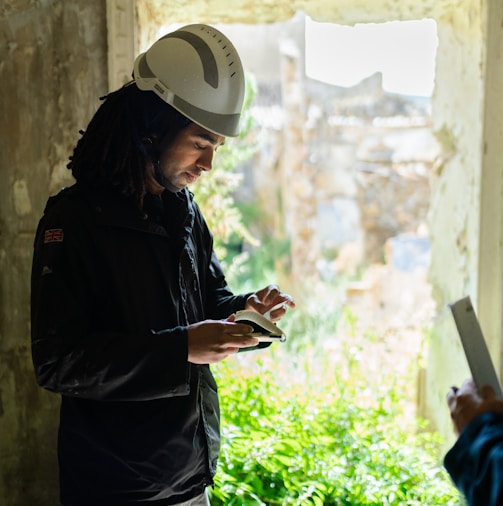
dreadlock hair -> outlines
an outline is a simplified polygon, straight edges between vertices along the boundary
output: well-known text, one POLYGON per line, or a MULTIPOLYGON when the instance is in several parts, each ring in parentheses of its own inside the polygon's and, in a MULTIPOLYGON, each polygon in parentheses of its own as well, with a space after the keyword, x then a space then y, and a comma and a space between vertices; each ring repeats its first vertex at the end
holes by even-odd
POLYGON ((151 91, 140 91, 133 81, 101 98, 102 103, 92 118, 85 131, 80 131, 82 136, 77 143, 67 166, 71 171, 76 181, 96 185, 111 185, 127 197, 131 198, 140 210, 142 206, 143 197, 146 192, 146 180, 145 167, 149 155, 154 160, 159 157, 153 139, 163 139, 163 144, 171 142, 179 131, 190 123, 190 120, 181 114, 151 91))

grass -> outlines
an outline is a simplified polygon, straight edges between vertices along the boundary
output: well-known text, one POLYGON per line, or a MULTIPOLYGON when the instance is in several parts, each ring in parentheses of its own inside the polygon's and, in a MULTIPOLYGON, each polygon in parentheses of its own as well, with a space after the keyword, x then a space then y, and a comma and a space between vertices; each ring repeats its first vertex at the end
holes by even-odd
POLYGON ((385 337, 370 333, 358 334, 357 317, 346 309, 328 313, 310 307, 298 309, 281 324, 289 337, 289 346, 275 344, 269 349, 240 354, 212 367, 219 385, 222 413, 222 451, 215 486, 211 493, 211 505, 299 505, 464 505, 441 464, 441 441, 438 435, 425 430, 425 422, 409 415, 407 410, 410 405, 410 377, 398 376, 391 371, 382 372, 378 379, 368 373, 359 353, 383 341, 385 337), (338 353, 332 353, 323 346, 320 337, 330 336, 338 342, 338 353))

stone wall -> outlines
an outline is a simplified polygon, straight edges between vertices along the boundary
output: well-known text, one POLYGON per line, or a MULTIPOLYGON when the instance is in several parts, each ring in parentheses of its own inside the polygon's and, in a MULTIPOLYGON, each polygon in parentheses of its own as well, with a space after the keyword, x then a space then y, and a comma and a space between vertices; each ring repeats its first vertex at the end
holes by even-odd
POLYGON ((340 274, 355 274, 359 268, 384 259, 384 246, 388 238, 404 233, 425 235, 430 196, 429 182, 433 166, 440 152, 432 131, 430 98, 408 97, 384 92, 381 74, 376 74, 351 87, 338 87, 308 78, 304 70, 305 52, 304 16, 299 13, 292 20, 271 25, 247 26, 223 25, 223 29, 236 44, 248 70, 255 76, 258 92, 252 107, 261 148, 252 161, 244 167, 246 187, 241 189, 238 197, 253 201, 261 216, 267 217, 264 234, 281 240, 286 237, 291 244, 289 284, 297 299, 302 296, 303 284, 312 278, 334 279, 340 274), (267 51, 275 65, 261 63, 267 51))
MULTIPOLYGON (((479 244, 482 202, 487 217, 491 208, 501 210, 498 194, 501 189, 500 177, 503 148, 501 129, 491 111, 501 111, 501 99, 496 90, 501 89, 502 73, 501 51, 502 43, 501 15, 502 3, 495 0, 391 0, 385 3, 366 0, 319 0, 315 2, 303 0, 276 3, 235 1, 231 11, 223 0, 195 1, 181 13, 176 3, 158 0, 139 6, 139 23, 144 26, 153 20, 161 24, 168 24, 175 19, 182 24, 198 18, 210 23, 272 23, 292 19, 297 11, 303 11, 317 21, 348 24, 429 18, 436 20, 439 41, 436 66, 436 83, 432 104, 433 130, 441 148, 441 155, 436 162, 431 180, 431 206, 428 213, 432 244, 432 263, 429 277, 432 283, 437 315, 429 344, 428 373, 421 404, 434 426, 447 436, 452 434, 449 416, 445 406, 445 387, 462 380, 468 373, 447 303, 468 293, 477 301, 480 294, 484 294, 483 327, 489 330, 487 337, 495 359, 500 363, 502 321, 500 305, 491 301, 502 301, 502 283, 494 281, 490 267, 493 263, 503 264, 501 241, 503 234, 501 212, 496 216, 494 240, 488 224, 483 230, 487 245, 485 256, 479 257, 479 244), (490 180, 481 185, 482 172, 490 175, 490 180), (485 61, 486 55, 493 55, 490 63, 485 61), (484 146, 489 147, 489 155, 484 155, 484 146), (493 30, 488 32, 488 19, 493 30), (489 75, 491 82, 484 84, 489 75), (446 365, 445 357, 451 358, 446 365)), ((304 190, 300 184, 296 188, 305 192, 311 191, 308 183, 304 190)), ((307 216, 312 217, 312 209, 307 208, 307 216)), ((259 48, 259 41, 253 39, 253 44, 259 48)))
MULTIPOLYGON (((422 412, 451 443, 453 437, 450 418, 445 405, 445 392, 449 385, 458 383, 469 374, 447 304, 469 293, 476 302, 482 293, 486 301, 501 300, 502 282, 491 282, 490 267, 495 262, 502 264, 501 246, 491 251, 498 256, 491 258, 489 248, 484 258, 479 256, 479 245, 482 201, 488 217, 490 208, 500 209, 498 187, 491 192, 491 180, 499 184, 503 151, 501 129, 492 121, 493 128, 483 128, 484 120, 493 108, 501 111, 501 98, 493 91, 501 81, 502 65, 501 60, 502 26, 492 20, 493 31, 488 33, 487 8, 500 20, 502 5, 492 1, 479 2, 474 0, 448 1, 394 2, 384 5, 380 2, 348 1, 298 3, 289 5, 300 7, 315 20, 345 24, 399 20, 431 18, 436 21, 439 40, 436 65, 436 81, 432 104, 432 128, 440 147, 440 154, 435 161, 430 180, 431 195, 428 221, 432 244, 430 279, 436 304, 436 316, 429 343, 428 363, 425 384, 420 386, 423 397, 420 401, 422 412), (492 179, 481 186, 484 164, 484 145, 490 146, 492 164, 487 163, 485 173, 492 174, 492 179), (486 62, 486 54, 499 55, 499 59, 486 62), (484 85, 489 72, 492 82, 484 85), (486 273, 483 281, 479 276, 481 271, 486 273), (492 204, 484 199, 492 197, 492 204), (488 292, 489 281, 493 290, 488 292), (501 156, 497 163, 496 152, 501 156), (481 188, 487 192, 481 195, 481 188)), ((482 326, 491 330, 487 336, 496 363, 500 361, 502 329, 501 312, 496 303, 484 306, 482 326)), ((296 184, 296 174, 289 181, 292 192, 303 199, 313 188, 309 185, 296 184)), ((501 237, 501 218, 496 215, 495 237, 501 237)), ((276 20, 284 20, 285 12, 281 3, 276 20)), ((297 218, 301 219, 303 211, 297 203, 297 218)), ((243 13, 238 11, 236 20, 243 22, 243 13)), ((312 220, 312 209, 307 207, 308 220, 312 220)), ((301 179, 306 173, 306 163, 302 168, 301 179)), ((291 134, 288 126, 282 134, 291 134)), ((491 239, 493 246, 499 244, 491 239)))
MULTIPOLYGON (((57 505, 57 472, 55 450, 58 398, 39 389, 34 382, 29 350, 29 281, 33 234, 48 194, 56 191, 69 178, 65 165, 80 128, 84 127, 98 104, 97 98, 107 92, 107 44, 105 4, 102 0, 3 0, 0 4, 0 256, 0 504, 7 506, 57 505)), ((268 23, 290 19, 300 9, 319 21, 348 24, 429 17, 435 19, 438 27, 437 80, 433 103, 433 128, 444 152, 433 179, 430 218, 433 246, 431 278, 435 288, 438 316, 432 339, 425 398, 427 412, 444 434, 452 433, 445 405, 445 387, 467 375, 462 355, 445 303, 468 292, 475 294, 485 292, 479 277, 482 262, 502 264, 501 251, 479 258, 480 200, 489 216, 492 202, 500 199, 500 191, 491 192, 491 183, 480 184, 484 172, 495 178, 502 173, 503 147, 501 129, 490 111, 501 111, 500 85, 495 87, 502 72, 501 2, 494 0, 392 0, 383 3, 369 0, 302 0, 277 2, 237 0, 230 9, 228 0, 195 0, 191 2, 157 2, 153 0, 137 2, 141 41, 155 30, 141 30, 147 21, 162 24, 200 21, 212 23, 268 23), (490 5, 492 31, 488 32, 486 14, 490 5), (487 64, 486 54, 494 58, 487 64)), ((486 322, 496 321, 489 335, 491 350, 501 351, 501 310, 493 306, 484 316, 486 322)), ((493 286, 493 300, 501 300, 501 281, 493 286)), ((501 237, 501 218, 495 218, 496 237, 501 237)))
POLYGON ((433 244, 432 259, 429 276, 433 287, 433 293, 437 306, 437 314, 434 327, 430 338, 424 402, 427 416, 434 422, 435 427, 449 439, 453 439, 451 421, 445 406, 446 389, 452 384, 457 384, 469 375, 466 363, 447 304, 469 293, 476 302, 478 298, 480 212, 483 132, 482 124, 484 93, 483 87, 485 63, 483 59, 486 34, 484 11, 473 2, 466 2, 465 8, 452 10, 448 17, 446 12, 439 20, 439 48, 437 56, 433 118, 435 131, 443 152, 432 178, 433 190, 429 218, 431 239, 433 244))
POLYGON ((48 196, 71 179, 65 166, 80 129, 85 127, 98 102, 98 97, 106 92, 107 86, 105 4, 99 0, 64 1, 60 0, 3 0, 0 4, 0 306, 0 502, 1 506, 58 505, 57 468, 55 448, 58 411, 58 397, 41 390, 36 384, 31 363, 29 314, 31 254, 35 228, 48 196))

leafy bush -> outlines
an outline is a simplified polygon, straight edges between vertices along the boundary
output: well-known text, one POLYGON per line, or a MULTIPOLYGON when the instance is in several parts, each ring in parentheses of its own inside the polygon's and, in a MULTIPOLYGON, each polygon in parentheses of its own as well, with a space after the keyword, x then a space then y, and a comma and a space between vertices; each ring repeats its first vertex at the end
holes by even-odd
POLYGON ((281 240, 254 233, 254 235, 260 243, 260 247, 254 247, 244 256, 232 257, 232 263, 226 265, 226 277, 230 286, 238 286, 237 293, 245 293, 250 291, 254 291, 258 288, 277 281, 278 272, 285 270, 277 267, 277 263, 280 262, 286 263, 290 250, 290 243, 286 240, 281 240))
POLYGON ((215 488, 212 492, 211 505, 363 505, 456 505, 464 504, 438 460, 440 442, 438 436, 420 429, 416 422, 408 421, 403 412, 403 395, 400 384, 385 375, 379 385, 370 384, 359 369, 361 365, 350 357, 345 364, 335 364, 326 356, 317 356, 312 346, 305 345, 302 355, 290 353, 285 346, 274 345, 266 350, 243 353, 214 367, 220 390, 222 413, 222 450, 215 488))

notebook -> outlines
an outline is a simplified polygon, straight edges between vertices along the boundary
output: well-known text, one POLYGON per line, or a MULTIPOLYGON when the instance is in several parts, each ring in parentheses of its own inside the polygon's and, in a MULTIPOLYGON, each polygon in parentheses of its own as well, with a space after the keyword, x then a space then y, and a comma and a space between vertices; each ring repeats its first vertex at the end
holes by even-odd
POLYGON ((477 388, 486 385, 492 386, 499 398, 503 398, 503 394, 500 382, 493 363, 475 311, 469 296, 467 296, 457 301, 449 304, 462 344, 472 377, 477 388))

